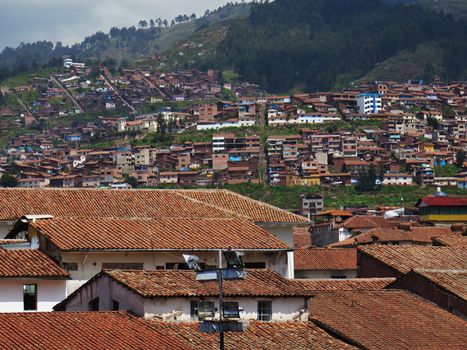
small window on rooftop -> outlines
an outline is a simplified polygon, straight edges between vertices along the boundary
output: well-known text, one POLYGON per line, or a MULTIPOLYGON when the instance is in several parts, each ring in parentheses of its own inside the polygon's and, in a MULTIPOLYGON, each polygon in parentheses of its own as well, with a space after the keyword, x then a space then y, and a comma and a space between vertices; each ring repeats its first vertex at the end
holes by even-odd
POLYGON ((113 311, 117 311, 120 310, 119 303, 117 300, 112 299, 112 309, 113 311))

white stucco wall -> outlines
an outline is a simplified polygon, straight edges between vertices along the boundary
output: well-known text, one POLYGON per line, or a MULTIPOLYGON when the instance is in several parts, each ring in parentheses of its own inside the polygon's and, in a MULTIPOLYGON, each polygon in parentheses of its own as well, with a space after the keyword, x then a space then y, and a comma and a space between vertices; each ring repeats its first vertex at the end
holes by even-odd
POLYGON ((292 248, 294 246, 293 239, 293 225, 287 225, 263 223, 256 223, 256 224, 275 236, 282 241, 292 248))
POLYGON ((52 311, 53 306, 64 299, 66 296, 66 280, 60 280, 28 279, 2 279, 0 282, 0 312, 24 312, 23 301, 23 284, 37 284, 37 311, 52 311))
MULTIPOLYGON (((185 298, 181 297, 167 298, 143 298, 125 287, 105 276, 104 276, 84 287, 71 298, 66 306, 66 311, 90 311, 90 302, 97 297, 99 298, 99 311, 112 311, 112 300, 118 301, 120 310, 130 311, 140 316, 159 319, 167 321, 193 321, 190 315, 190 300, 199 300, 199 298, 185 298)), ((257 319, 257 303, 261 300, 272 300, 272 321, 306 320, 308 315, 306 312, 300 314, 300 310, 306 311, 305 305, 306 301, 306 297, 274 298, 254 298, 250 297, 236 298, 225 297, 225 301, 235 301, 239 302, 239 306, 245 309, 240 315, 243 320, 257 319)), ((205 298, 202 300, 213 300, 218 308, 218 302, 216 298, 205 298)))
POLYGON ((70 299, 66 306, 66 311, 90 311, 90 302, 99 296, 99 311, 112 311, 112 301, 115 300, 119 302, 119 309, 122 310, 130 311, 140 316, 144 316, 144 305, 143 298, 132 292, 127 288, 105 276, 104 276, 82 288, 75 296, 70 299))
MULTIPOLYGON (((78 267, 78 271, 68 271, 73 279, 67 283, 67 295, 71 294, 76 289, 102 270, 102 263, 143 263, 144 270, 154 270, 160 267, 165 267, 165 263, 184 263, 182 253, 195 254, 200 258, 200 262, 206 263, 207 266, 217 267, 218 263, 218 252, 173 252, 169 253, 157 252, 153 253, 149 252, 132 253, 118 252, 113 253, 107 252, 93 252, 91 253, 62 253, 62 262, 69 263, 77 263, 78 267)), ((273 270, 287 277, 287 254, 284 252, 280 253, 276 252, 246 252, 244 256, 244 262, 265 262, 267 269, 273 270)))
POLYGON ((348 279, 357 277, 357 271, 355 270, 299 270, 295 270, 295 278, 308 279, 330 279, 334 277, 340 276, 344 276, 348 279))
MULTIPOLYGON (((243 307, 244 311, 240 312, 240 318, 243 320, 256 320, 258 316, 257 313, 257 301, 268 300, 272 301, 272 321, 280 321, 307 320, 308 313, 300 313, 300 310, 306 310, 305 304, 307 299, 303 297, 277 298, 255 298, 249 297, 235 298, 225 297, 224 302, 235 301, 239 303, 239 307, 243 307)), ((144 299, 145 318, 156 318, 170 322, 177 321, 182 322, 193 321, 190 315, 190 300, 199 300, 199 298, 184 298, 178 297, 174 298, 144 299)), ((216 307, 219 310, 219 304, 217 298, 203 298, 203 300, 213 300, 216 307)), ((216 312, 216 318, 220 313, 216 312)))

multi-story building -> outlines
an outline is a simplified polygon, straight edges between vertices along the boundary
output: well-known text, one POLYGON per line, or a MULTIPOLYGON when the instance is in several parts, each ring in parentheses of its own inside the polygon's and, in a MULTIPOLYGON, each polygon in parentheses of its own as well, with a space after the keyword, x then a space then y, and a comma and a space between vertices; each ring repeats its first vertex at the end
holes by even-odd
POLYGON ((356 96, 357 103, 357 111, 361 114, 377 114, 381 112, 382 108, 382 100, 380 94, 370 93, 363 93, 356 96))

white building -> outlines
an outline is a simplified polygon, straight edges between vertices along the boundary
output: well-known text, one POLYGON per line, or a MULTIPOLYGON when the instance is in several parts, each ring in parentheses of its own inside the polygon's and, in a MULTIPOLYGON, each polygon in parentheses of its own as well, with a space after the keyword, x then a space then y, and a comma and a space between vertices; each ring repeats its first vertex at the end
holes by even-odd
POLYGON ((69 277, 69 274, 44 253, 38 250, 31 249, 17 250, 5 250, 0 247, 0 312, 46 311, 52 311, 52 307, 66 297, 66 281, 69 277))
MULTIPOLYGON (((55 310, 66 311, 102 311, 123 310, 130 311, 140 316, 166 321, 176 321, 180 322, 197 321, 204 316, 208 319, 215 319, 219 317, 218 290, 217 281, 197 281, 195 271, 130 271, 114 270, 101 272, 55 307, 55 310), (202 304, 216 307, 216 312, 208 316, 203 311, 202 304)), ((246 276, 244 280, 224 280, 223 284, 224 294, 224 303, 238 303, 238 307, 242 308, 237 319, 244 321, 249 320, 274 321, 306 321, 308 316, 307 303, 307 296, 311 294, 299 285, 283 277, 279 274, 268 270, 246 270, 246 276)))
POLYGON ((293 256, 291 248, 272 234, 248 221, 239 218, 229 219, 108 219, 101 218, 39 220, 30 223, 26 234, 23 227, 18 223, 16 237, 26 238, 30 241, 38 239, 39 247, 68 271, 72 280, 68 282, 68 291, 71 292, 104 269, 169 270, 187 269, 182 254, 192 254, 194 250, 200 258, 200 265, 207 267, 218 267, 219 250, 237 250, 244 253, 245 267, 268 269, 293 279, 293 256))
POLYGON ((380 94, 368 93, 358 94, 357 99, 357 109, 358 113, 363 114, 377 114, 381 112, 382 108, 382 100, 380 94))
POLYGON ((386 173, 385 175, 384 173, 383 185, 392 185, 409 186, 413 184, 413 177, 411 174, 397 173, 386 173))

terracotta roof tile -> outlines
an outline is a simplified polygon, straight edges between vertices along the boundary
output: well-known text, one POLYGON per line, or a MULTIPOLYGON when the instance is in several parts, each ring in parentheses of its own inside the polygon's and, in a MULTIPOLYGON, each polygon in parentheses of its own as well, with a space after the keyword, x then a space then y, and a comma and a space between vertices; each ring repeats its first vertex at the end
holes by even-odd
POLYGON ((157 250, 178 249, 182 250, 203 249, 209 250, 220 249, 288 249, 288 246, 273 235, 261 228, 246 220, 238 219, 162 219, 158 220, 148 219, 112 219, 106 218, 94 219, 62 219, 40 220, 29 225, 47 238, 60 249, 65 251, 82 250, 106 250, 110 249, 157 250))
POLYGON ((417 204, 417 206, 467 206, 467 197, 445 197, 429 196, 420 200, 417 204))
POLYGON ((405 230, 394 228, 374 228, 340 242, 329 245, 329 247, 345 247, 358 245, 362 244, 404 242, 424 243, 428 244, 432 242, 433 237, 445 236, 457 236, 449 227, 412 227, 409 231, 405 230))
POLYGON ((0 189, 0 219, 7 220, 13 220, 29 214, 50 214, 55 217, 74 218, 108 217, 123 218, 145 217, 158 218, 194 218, 239 217, 236 214, 177 195, 176 192, 159 190, 127 190, 123 191, 95 189, 0 189))
MULTIPOLYGON (((225 338, 225 349, 248 350, 331 350, 357 349, 330 335, 314 324, 310 322, 263 322, 255 321, 249 323, 245 332, 230 332, 225 338)), ((200 333, 198 324, 194 323, 168 323, 154 322, 154 326, 157 330, 177 333, 179 339, 184 341, 199 350, 217 350, 219 347, 218 334, 200 333)))
POLYGON ((404 274, 413 269, 467 269, 467 251, 462 247, 455 248, 451 247, 417 246, 400 246, 378 245, 358 246, 358 254, 366 254, 378 260, 399 272, 404 274))
POLYGON ((356 249, 348 248, 343 249, 319 248, 304 248, 302 249, 295 249, 294 254, 295 270, 357 270, 357 256, 356 249))
POLYGON ((96 189, 17 189, 0 189, 0 220, 13 220, 29 214, 50 214, 56 217, 113 217, 117 218, 138 217, 165 218, 211 218, 242 217, 257 222, 309 222, 308 219, 288 212, 279 208, 260 202, 248 198, 226 190, 129 190, 123 191, 96 189))
POLYGON ((302 287, 311 292, 321 291, 325 291, 366 290, 379 290, 383 289, 395 281, 395 278, 357 278, 355 279, 295 279, 294 282, 299 284, 302 287))
POLYGON ((467 236, 453 235, 454 236, 450 236, 434 237, 432 240, 435 245, 448 246, 455 247, 459 246, 460 247, 466 247, 467 245, 467 236))
MULTIPOLYGON (((211 282, 201 282, 196 280, 196 272, 192 271, 163 271, 165 270, 149 271, 107 270, 102 272, 104 274, 124 285, 138 294, 145 297, 161 297, 190 296, 210 297, 218 295, 218 287, 216 281, 211 282)), ((223 284, 225 296, 277 297, 298 296, 303 296, 308 294, 302 288, 274 271, 263 269, 261 270, 247 270, 245 280, 225 280, 223 284)))
POLYGON ((389 228, 394 226, 395 224, 390 222, 386 220, 382 217, 376 216, 357 215, 350 218, 343 223, 343 227, 350 229, 372 228, 376 228, 387 227, 389 228))
POLYGON ((16 278, 21 277, 48 278, 68 278, 69 274, 55 263, 53 260, 44 253, 38 250, 0 250, 0 278, 16 278))
POLYGON ((309 301, 310 318, 321 327, 333 334, 338 334, 345 339, 362 348, 386 350, 399 349, 464 349, 467 342, 466 321, 408 292, 396 290, 386 290, 382 291, 356 291, 322 292, 317 294, 309 301))
POLYGON ((184 341, 180 340, 175 331, 162 330, 155 327, 149 322, 122 312, 54 312, 42 313, 6 313, 0 314, 0 340, 0 350, 27 350, 31 349, 46 350, 78 349, 83 350, 108 349, 136 349, 187 350, 196 348, 184 341))
POLYGON ((196 199, 202 202, 211 204, 222 208, 245 216, 250 218, 256 222, 300 222, 305 223, 310 221, 305 217, 293 214, 286 211, 259 201, 257 201, 230 191, 224 190, 203 191, 191 190, 181 190, 177 193, 183 194, 184 197, 196 199))
POLYGON ((419 275, 427 279, 433 283, 464 300, 467 301, 467 270, 427 270, 419 269, 412 272, 419 275))

